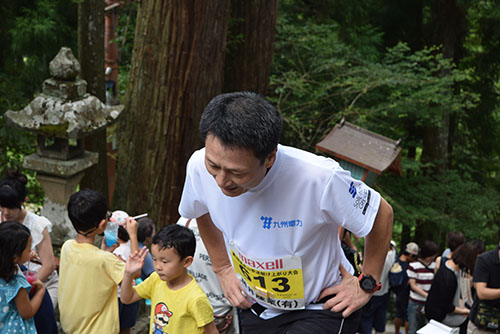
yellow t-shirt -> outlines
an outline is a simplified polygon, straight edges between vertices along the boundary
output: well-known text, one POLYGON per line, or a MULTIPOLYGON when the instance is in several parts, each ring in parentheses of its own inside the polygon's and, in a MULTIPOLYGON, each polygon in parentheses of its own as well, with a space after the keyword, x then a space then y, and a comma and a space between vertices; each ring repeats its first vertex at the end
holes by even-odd
POLYGON ((118 301, 117 284, 121 282, 124 274, 125 264, 112 253, 102 250, 90 244, 78 243, 74 240, 67 240, 61 250, 60 260, 59 283, 58 295, 61 325, 67 334, 77 333, 82 334, 112 334, 119 333, 118 301))
POLYGON ((134 288, 141 298, 151 299, 152 304, 151 311, 150 334, 157 334, 165 333, 172 334, 179 334, 204 333, 203 327, 214 321, 213 310, 206 295, 190 274, 192 281, 184 287, 178 290, 172 290, 168 287, 166 282, 161 280, 157 273, 153 272, 145 281, 134 288))

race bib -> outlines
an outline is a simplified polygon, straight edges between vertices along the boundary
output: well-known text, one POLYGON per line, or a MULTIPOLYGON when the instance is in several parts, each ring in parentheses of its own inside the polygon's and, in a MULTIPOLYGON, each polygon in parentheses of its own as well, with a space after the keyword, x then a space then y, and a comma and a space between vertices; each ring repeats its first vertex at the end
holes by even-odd
POLYGON ((291 256, 260 259, 248 257, 232 245, 230 250, 235 271, 242 284, 247 290, 251 297, 268 307, 284 310, 290 310, 303 309, 305 306, 303 276, 301 257, 291 256))

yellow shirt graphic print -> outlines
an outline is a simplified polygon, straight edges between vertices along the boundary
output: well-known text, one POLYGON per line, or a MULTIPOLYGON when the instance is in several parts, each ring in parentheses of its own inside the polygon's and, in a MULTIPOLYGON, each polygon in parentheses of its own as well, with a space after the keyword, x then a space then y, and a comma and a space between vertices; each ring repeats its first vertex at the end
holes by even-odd
POLYGON ((250 296, 262 304, 270 308, 274 308, 284 310, 290 310, 303 309, 305 306, 302 264, 301 258, 296 256, 290 256, 262 259, 252 258, 240 252, 234 244, 231 248, 231 256, 233 263, 234 269, 242 284, 246 289, 250 296))

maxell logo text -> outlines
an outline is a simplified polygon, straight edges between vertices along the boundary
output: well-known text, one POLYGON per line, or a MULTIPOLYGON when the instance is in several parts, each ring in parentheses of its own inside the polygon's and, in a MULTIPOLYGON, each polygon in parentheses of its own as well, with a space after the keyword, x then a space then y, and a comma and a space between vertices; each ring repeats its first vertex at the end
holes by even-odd
POLYGON ((249 266, 258 269, 268 270, 283 269, 283 259, 277 259, 274 261, 260 262, 249 259, 244 256, 240 253, 239 252, 239 256, 242 261, 249 266))

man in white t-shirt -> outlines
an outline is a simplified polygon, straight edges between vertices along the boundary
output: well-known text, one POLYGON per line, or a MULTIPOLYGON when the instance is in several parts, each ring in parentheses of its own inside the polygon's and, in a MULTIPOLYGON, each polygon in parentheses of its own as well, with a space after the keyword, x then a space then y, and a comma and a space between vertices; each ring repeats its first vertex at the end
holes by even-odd
POLYGON ((282 125, 282 116, 272 104, 259 95, 247 91, 218 95, 207 105, 200 121, 200 131, 206 147, 193 154, 188 163, 185 184, 179 209, 180 216, 197 219, 198 227, 225 295, 232 305, 242 308, 241 321, 244 333, 338 333, 353 333, 357 328, 360 314, 359 310, 380 287, 379 278, 388 248, 392 232, 393 209, 378 193, 360 181, 354 179, 333 160, 294 148, 279 144, 282 125), (337 230, 339 225, 361 237, 365 237, 365 261, 360 279, 351 275, 353 269, 342 252, 337 230))

